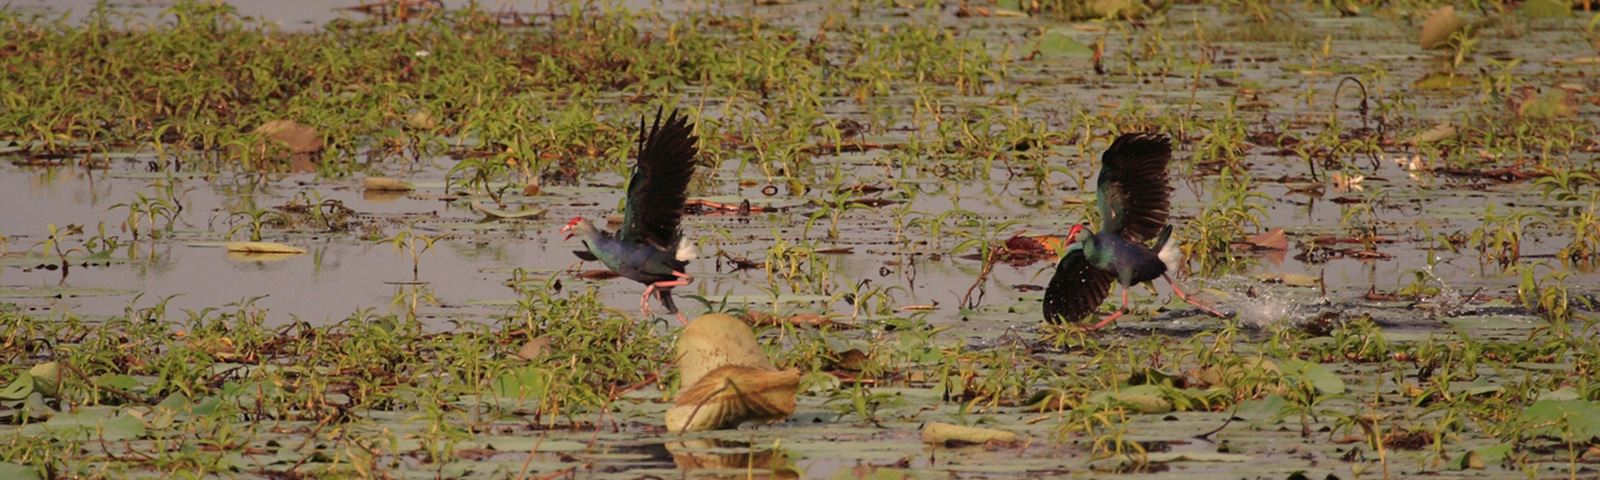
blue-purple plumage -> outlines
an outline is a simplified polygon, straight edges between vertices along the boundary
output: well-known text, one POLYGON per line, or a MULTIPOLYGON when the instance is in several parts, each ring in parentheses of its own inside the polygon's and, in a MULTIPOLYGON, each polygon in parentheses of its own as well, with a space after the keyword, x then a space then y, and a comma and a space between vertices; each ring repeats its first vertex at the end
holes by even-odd
POLYGON ((671 287, 686 285, 692 278, 683 271, 695 254, 690 242, 683 238, 680 227, 689 182, 694 172, 698 151, 692 125, 675 111, 663 121, 659 111, 653 125, 647 129, 641 119, 637 164, 628 186, 622 223, 615 234, 601 230, 586 220, 575 217, 562 231, 582 238, 586 250, 574 252, 582 259, 599 261, 617 274, 648 285, 640 306, 648 313, 647 298, 653 290, 669 313, 678 313, 670 295, 671 287))

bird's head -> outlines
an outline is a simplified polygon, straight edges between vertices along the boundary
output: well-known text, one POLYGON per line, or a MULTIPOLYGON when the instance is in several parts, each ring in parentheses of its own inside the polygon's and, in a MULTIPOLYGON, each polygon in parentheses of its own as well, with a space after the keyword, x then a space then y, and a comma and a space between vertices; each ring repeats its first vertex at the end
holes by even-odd
POLYGON ((1090 232, 1087 229, 1089 225, 1087 222, 1073 225, 1070 229, 1068 234, 1067 234, 1065 242, 1068 246, 1081 240, 1079 235, 1086 235, 1090 232))
POLYGON ((570 240, 571 237, 587 227, 589 224, 586 220, 581 217, 577 217, 570 220, 560 231, 561 233, 565 233, 566 235, 565 239, 570 240))

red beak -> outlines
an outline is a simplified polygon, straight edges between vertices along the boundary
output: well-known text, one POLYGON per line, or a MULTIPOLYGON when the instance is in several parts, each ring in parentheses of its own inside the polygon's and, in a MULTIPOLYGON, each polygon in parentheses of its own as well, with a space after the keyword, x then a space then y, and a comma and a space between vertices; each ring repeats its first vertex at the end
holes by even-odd
POLYGON ((1085 225, 1080 223, 1072 226, 1068 234, 1066 243, 1070 245, 1078 240, 1077 237, 1085 227, 1085 225))

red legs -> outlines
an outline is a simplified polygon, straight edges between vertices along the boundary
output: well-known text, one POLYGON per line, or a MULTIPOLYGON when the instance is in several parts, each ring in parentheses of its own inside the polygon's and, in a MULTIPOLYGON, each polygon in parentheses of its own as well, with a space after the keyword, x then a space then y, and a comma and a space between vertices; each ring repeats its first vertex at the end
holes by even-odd
MULTIPOLYGON (((1163 274, 1163 278, 1167 280, 1175 293, 1179 298, 1190 304, 1218 317, 1227 317, 1216 310, 1207 302, 1192 298, 1179 287, 1176 282, 1172 280, 1168 274, 1163 274)), ((1129 312, 1128 303, 1128 288, 1120 288, 1122 292, 1122 308, 1093 325, 1078 327, 1083 331, 1093 331, 1104 327, 1129 312)))
MULTIPOLYGON (((689 285, 693 281, 693 277, 683 272, 675 271, 671 273, 679 279, 677 280, 655 282, 648 285, 641 298, 641 310, 645 317, 649 318, 654 316, 653 312, 648 305, 648 300, 651 294, 655 292, 659 289, 666 289, 681 286, 689 285)), ((687 325, 687 318, 680 312, 674 312, 681 323, 687 325)))
POLYGON ((653 311, 648 304, 648 300, 651 294, 655 291, 656 287, 654 284, 649 284, 641 297, 641 301, 640 306, 642 315, 647 319, 650 319, 654 317, 653 311))
POLYGON ((1128 288, 1120 288, 1122 291, 1122 307, 1118 311, 1095 324, 1090 326, 1082 326, 1078 328, 1083 331, 1093 331, 1104 327, 1129 312, 1128 307, 1128 288))
POLYGON ((1203 302, 1199 300, 1190 298, 1190 296, 1181 290, 1176 282, 1172 280, 1168 274, 1163 274, 1163 278, 1167 280, 1177 296, 1181 299, 1217 317, 1227 317, 1210 306, 1209 302, 1203 302))

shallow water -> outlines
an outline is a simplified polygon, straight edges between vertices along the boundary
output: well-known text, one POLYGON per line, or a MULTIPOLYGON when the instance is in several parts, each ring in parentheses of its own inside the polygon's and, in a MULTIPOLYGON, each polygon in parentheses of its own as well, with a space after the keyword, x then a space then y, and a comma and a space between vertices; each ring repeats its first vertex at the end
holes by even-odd
MULTIPOLYGON (((0 164, 0 229, 9 255, 0 259, 0 301, 40 315, 112 316, 167 300, 168 312, 197 312, 246 301, 263 311, 268 325, 336 323, 363 309, 402 313, 421 294, 417 314, 433 331, 449 331, 460 322, 492 324, 524 296, 509 282, 555 278, 566 291, 598 288, 607 306, 636 317, 640 285, 623 279, 587 281, 570 274, 577 245, 556 231, 569 218, 615 215, 624 180, 614 173, 586 173, 576 185, 549 185, 541 197, 507 196, 508 204, 550 209, 541 219, 489 221, 443 187, 454 158, 440 157, 331 179, 309 174, 177 174, 168 181, 148 166, 163 163, 153 152, 133 151, 104 170, 0 164), (174 183, 186 208, 169 234, 141 238, 105 259, 58 270, 16 254, 44 244, 49 226, 75 224, 129 241, 124 204, 139 194, 158 195, 157 179, 174 183), (325 234, 269 227, 263 239, 307 248, 305 255, 271 259, 228 254, 220 246, 245 220, 230 213, 307 201, 335 200, 354 212, 352 231, 325 234), (416 258, 377 238, 395 236, 406 227, 440 240, 416 258), (383 174, 418 185, 404 196, 363 193, 359 178, 383 174)), ((689 294, 767 313, 824 312, 846 322, 853 308, 840 295, 867 280, 869 288, 888 287, 885 315, 863 312, 860 323, 925 311, 928 324, 951 328, 940 339, 976 352, 1033 341, 1053 260, 997 265, 977 290, 977 305, 960 305, 983 265, 952 250, 966 238, 1003 239, 1015 233, 1060 234, 1083 217, 1081 181, 1092 186, 1104 140, 1083 146, 1083 132, 1065 132, 1066 141, 1038 153, 1055 171, 1044 189, 1003 159, 987 167, 987 180, 957 179, 951 172, 982 170, 968 152, 906 168, 886 150, 805 155, 801 172, 768 172, 730 160, 693 187, 693 198, 788 208, 770 213, 686 216, 684 228, 706 255, 688 268, 698 281, 677 289, 679 306, 691 317, 706 312, 689 294), (846 252, 812 254, 810 263, 827 267, 821 278, 774 282, 763 269, 735 270, 726 256, 763 260, 777 242, 846 252), (889 198, 906 203, 847 211, 832 239, 826 214, 806 227, 835 184, 887 186, 887 192, 844 196, 889 198), (937 235, 908 227, 897 240, 895 217, 929 219, 956 208, 974 212, 937 235), (980 224, 1016 223, 998 231, 980 224)), ((1363 156, 1340 159, 1345 172, 1367 176, 1361 190, 1340 191, 1297 155, 1254 144, 1240 162, 1268 198, 1257 232, 1282 227, 1291 235, 1289 251, 1250 253, 1225 273, 1179 277, 1256 334, 1330 314, 1343 321, 1369 314, 1393 342, 1425 342, 1455 336, 1515 343, 1548 325, 1516 301, 1519 278, 1471 249, 1434 250, 1426 233, 1470 232, 1484 225, 1485 207, 1535 209, 1563 219, 1580 203, 1547 201, 1530 181, 1508 182, 1403 170, 1393 159, 1415 154, 1415 148, 1393 143, 1375 165, 1363 156), (1386 259, 1337 258, 1319 264, 1296 259, 1315 235, 1353 236, 1340 220, 1368 205, 1386 259), (1381 298, 1408 285, 1419 270, 1443 291, 1418 300, 1381 298), (1254 275, 1305 274, 1322 285, 1301 287, 1260 281, 1254 275), (1325 184, 1306 194, 1303 183, 1325 184)), ((1056 437, 1061 422, 1014 406, 969 406, 932 381, 897 380, 872 392, 901 395, 905 404, 884 406, 875 425, 843 412, 839 400, 808 391, 794 417, 780 424, 682 437, 661 432, 661 392, 649 389, 624 396, 607 416, 573 419, 602 427, 551 428, 520 418, 479 422, 506 430, 453 444, 456 449, 493 448, 444 462, 422 462, 416 412, 362 412, 398 439, 391 449, 405 477, 508 476, 524 469, 546 475, 581 466, 583 478, 636 478, 642 476, 860 478, 875 472, 933 477, 1097 477, 1117 470, 1116 459, 1093 459, 1085 436, 1056 437), (981 422, 1028 435, 1026 445, 954 448, 923 446, 916 432, 925 421, 981 422)), ((1334 108, 1332 93, 1343 76, 1313 72, 1310 44, 1326 41, 1334 60, 1321 63, 1355 73, 1382 68, 1388 81, 1367 85, 1377 99, 1404 103, 1387 135, 1400 138, 1479 109, 1500 108, 1471 89, 1440 93, 1412 87, 1445 54, 1417 50, 1413 21, 1331 15, 1318 9, 1289 7, 1299 36, 1279 41, 1254 41, 1241 14, 1182 4, 1140 25, 955 16, 955 4, 935 8, 873 11, 857 22, 868 27, 916 21, 942 22, 961 35, 984 38, 993 55, 1022 44, 1039 30, 1063 26, 1085 44, 1104 37, 1116 53, 1157 47, 1215 50, 1216 61, 1195 86, 1186 70, 1134 79, 1128 59, 1114 56, 1099 75, 1085 58, 1019 60, 1006 81, 982 87, 997 98, 935 94, 951 113, 1021 105, 1019 115, 1052 131, 1064 130, 1075 114, 1141 107, 1154 116, 1194 108, 1196 119, 1237 118, 1250 132, 1285 131, 1307 139, 1323 131, 1330 115, 1346 126, 1377 123, 1356 113, 1348 89, 1334 108), (1204 43, 1190 35, 1198 23, 1212 32, 1204 43), (1255 110, 1229 110, 1238 101, 1259 103, 1255 110)), ((1193 411, 1128 417, 1128 437, 1160 453, 1216 454, 1224 441, 1243 456, 1164 461, 1148 474, 1200 478, 1283 478, 1296 471, 1365 478, 1376 475, 1375 453, 1346 462, 1356 443, 1329 441, 1338 430, 1330 416, 1315 420, 1309 436, 1298 422, 1249 413, 1210 440, 1192 437, 1229 421, 1236 412, 1193 411)), ((1593 67, 1556 62, 1593 53, 1571 40, 1590 17, 1492 37, 1481 58, 1520 57, 1522 81, 1547 87, 1569 82, 1600 91, 1593 67)), ((1224 324, 1176 300, 1163 285, 1155 297, 1144 287, 1132 290, 1136 308, 1106 338, 1113 342, 1155 334, 1182 340, 1224 324)), ((1183 138, 1174 163, 1174 219, 1189 223, 1213 202, 1221 177, 1192 161, 1202 137, 1183 138)), ((1538 225, 1526 236, 1519 265, 1547 262, 1577 298, 1594 296, 1600 277, 1591 267, 1549 258, 1572 240, 1569 230, 1538 225)), ((1385 412, 1431 421, 1384 371, 1335 359, 1325 363, 1352 388, 1375 392, 1385 412)), ((322 2, 239 2, 240 13, 302 30, 345 14, 322 2)), ((844 6, 823 1, 766 6, 720 5, 716 7, 808 32, 844 6)), ((868 109, 926 109, 907 91, 860 105, 845 97, 825 97, 822 106, 831 118, 868 119, 868 109)), ((1413 450, 1396 474, 1459 477, 1517 473, 1510 467, 1482 472, 1448 470, 1413 450)), ((925 133, 902 116, 865 134, 874 143, 908 142, 925 133)), ((1564 365, 1525 362, 1483 378, 1547 376, 1564 365)), ((729 109, 717 98, 684 100, 710 117, 759 114, 729 109)), ((1448 446, 1453 456, 1494 441, 1478 428, 1448 446)), ((1594 169, 1593 139, 1558 161, 1594 169)), ((1336 397, 1321 406, 1341 413, 1371 408, 1364 398, 1336 397)), ((1073 356, 1036 354, 1064 371, 1091 360, 1073 356)), ((859 344, 880 341, 870 329, 839 335, 859 344)), ((137 3, 127 6, 151 16, 165 3, 137 3)), ((540 12, 550 5, 508 2, 507 8, 540 12)), ((1598 109, 1584 103, 1575 115, 1592 122, 1598 109)), ((43 2, 20 0, 10 8, 25 12, 43 2)), ((282 440, 275 431, 253 439, 259 443, 282 440)))

